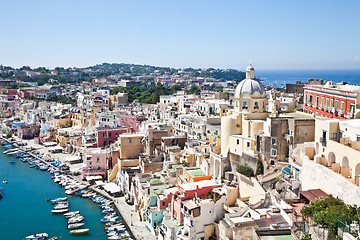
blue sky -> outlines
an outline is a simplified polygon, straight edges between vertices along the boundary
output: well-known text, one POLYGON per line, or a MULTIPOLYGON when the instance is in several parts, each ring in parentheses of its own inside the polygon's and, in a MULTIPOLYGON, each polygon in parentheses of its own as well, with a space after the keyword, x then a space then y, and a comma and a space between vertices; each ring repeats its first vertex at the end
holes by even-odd
POLYGON ((208 67, 245 69, 251 59, 256 69, 337 69, 360 68, 360 0, 337 1, 325 0, 310 1, 270 0, 246 1, 238 0, 226 1, 148 0, 141 1, 131 0, 125 1, 117 0, 111 1, 73 0, 13 1, 1 1, 0 28, 0 64, 17 67, 27 65, 33 67, 42 66, 49 67, 62 66, 66 67, 73 66, 83 67, 104 62, 116 62, 133 63, 175 67, 208 67))

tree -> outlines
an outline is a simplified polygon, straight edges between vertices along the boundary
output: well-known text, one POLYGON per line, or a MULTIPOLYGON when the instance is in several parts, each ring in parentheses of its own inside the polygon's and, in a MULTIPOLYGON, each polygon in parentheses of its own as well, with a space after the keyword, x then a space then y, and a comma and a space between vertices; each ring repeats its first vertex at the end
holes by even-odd
POLYGON ((197 85, 193 84, 190 89, 189 91, 188 89, 188 93, 191 94, 199 94, 201 91, 199 87, 197 85))
POLYGON ((343 223, 350 224, 352 221, 359 220, 358 213, 359 209, 355 206, 347 205, 341 200, 330 195, 330 196, 326 198, 322 197, 318 198, 317 200, 307 205, 302 208, 301 213, 305 218, 310 218, 314 220, 318 224, 324 227, 329 228, 330 232, 335 236, 337 232, 337 226, 339 221, 342 221, 343 223))

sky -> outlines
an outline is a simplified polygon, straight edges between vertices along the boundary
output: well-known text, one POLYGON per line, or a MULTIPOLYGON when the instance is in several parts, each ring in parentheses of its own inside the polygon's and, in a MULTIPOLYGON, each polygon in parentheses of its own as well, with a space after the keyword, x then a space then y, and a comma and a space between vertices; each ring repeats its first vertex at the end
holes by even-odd
POLYGON ((129 63, 182 68, 188 67, 205 68, 211 67, 245 69, 250 60, 257 69, 360 69, 360 0, 337 1, 325 0, 305 0, 301 1, 281 0, 258 0, 254 1, 232 0, 215 1, 209 0, 146 0, 142 1, 134 0, 105 0, 101 1, 85 0, 47 0, 42 1, 32 0, 2 0, 0 6, 0 64, 7 66, 18 67, 24 66, 53 68, 57 66, 68 67, 83 67, 103 63, 129 63))

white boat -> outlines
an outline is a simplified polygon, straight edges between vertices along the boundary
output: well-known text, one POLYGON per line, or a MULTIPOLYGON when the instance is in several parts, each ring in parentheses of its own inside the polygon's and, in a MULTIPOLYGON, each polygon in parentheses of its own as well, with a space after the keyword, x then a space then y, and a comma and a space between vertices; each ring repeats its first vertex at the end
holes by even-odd
POLYGON ((74 217, 73 217, 69 219, 68 220, 68 224, 77 223, 82 221, 83 219, 84 221, 84 217, 82 216, 76 216, 74 217))
POLYGON ((71 229, 70 234, 77 235, 87 234, 89 231, 89 229, 79 229, 75 230, 72 230, 71 229))
POLYGON ((68 225, 68 229, 73 229, 78 228, 84 225, 86 223, 73 223, 75 224, 70 224, 68 225))
POLYGON ((58 204, 54 206, 54 210, 63 209, 70 207, 69 206, 69 204, 58 204))
POLYGON ((34 239, 43 237, 44 238, 48 238, 48 234, 46 233, 38 233, 25 237, 25 239, 34 239))
POLYGON ((71 212, 65 213, 64 216, 67 217, 72 217, 78 215, 76 214, 80 214, 80 211, 73 211, 71 212))
POLYGON ((57 214, 64 213, 68 212, 69 209, 67 208, 65 209, 57 209, 51 210, 51 212, 57 214))

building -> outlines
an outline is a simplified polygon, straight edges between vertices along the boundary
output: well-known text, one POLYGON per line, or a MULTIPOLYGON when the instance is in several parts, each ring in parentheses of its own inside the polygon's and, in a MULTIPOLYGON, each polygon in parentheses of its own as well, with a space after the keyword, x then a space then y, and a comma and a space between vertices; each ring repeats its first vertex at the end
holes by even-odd
POLYGON ((100 148, 108 146, 110 146, 110 144, 115 142, 121 134, 126 133, 128 133, 128 129, 124 127, 117 127, 113 128, 97 128, 96 131, 97 146, 95 147, 100 147, 100 148))
POLYGON ((301 145, 294 150, 292 166, 293 170, 293 176, 301 181, 301 190, 317 189, 320 188, 327 193, 339 198, 343 199, 345 203, 359 205, 360 191, 360 165, 359 161, 360 157, 360 119, 343 120, 333 119, 316 119, 315 128, 315 141, 312 143, 308 143, 301 145))
POLYGON ((103 150, 99 148, 93 148, 95 149, 91 149, 85 150, 83 157, 83 162, 84 166, 82 172, 82 177, 84 178, 87 176, 96 175, 100 175, 104 177, 105 180, 107 165, 107 154, 106 150, 103 150))
POLYGON ((22 139, 32 139, 36 137, 39 137, 40 133, 40 125, 32 125, 27 124, 23 125, 18 125, 17 128, 17 132, 18 136, 22 139))
POLYGON ((305 85, 304 90, 305 101, 304 102, 304 111, 308 113, 329 118, 346 119, 360 118, 360 86, 349 85, 345 84, 336 84, 328 81, 325 85, 305 85))

